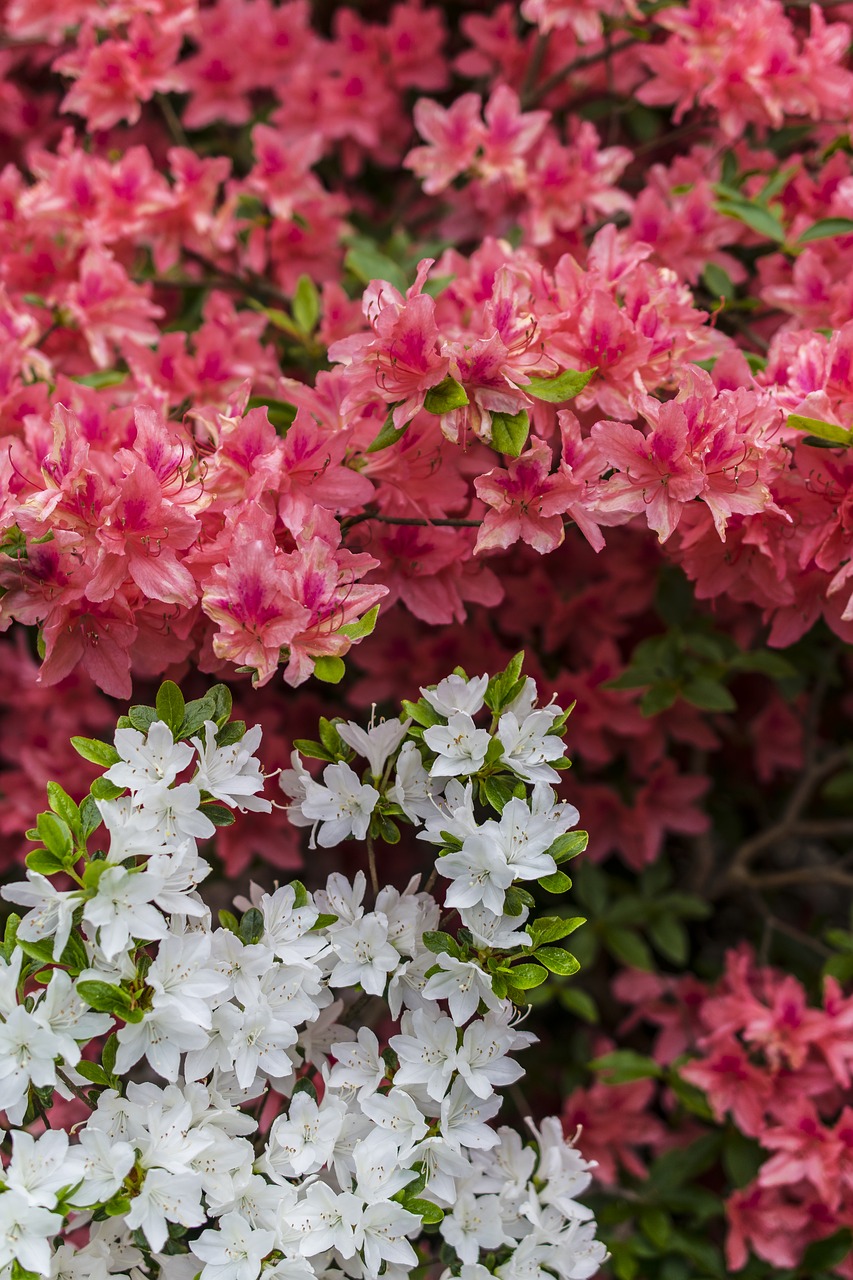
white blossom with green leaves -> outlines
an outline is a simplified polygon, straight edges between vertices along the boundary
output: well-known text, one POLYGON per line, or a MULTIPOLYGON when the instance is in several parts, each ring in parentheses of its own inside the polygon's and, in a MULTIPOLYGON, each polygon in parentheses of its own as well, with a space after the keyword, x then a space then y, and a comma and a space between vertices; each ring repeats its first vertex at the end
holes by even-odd
POLYGON ((280 781, 292 818, 323 849, 352 838, 367 844, 367 868, 350 881, 336 872, 312 893, 297 881, 239 900, 241 915, 223 911, 215 923, 198 890, 210 870, 198 847, 242 811, 269 812, 259 760, 261 730, 231 720, 231 697, 223 685, 187 705, 174 683, 163 684, 154 708, 134 707, 119 723, 113 744, 74 738, 76 750, 105 769, 79 805, 55 782, 33 830, 26 880, 2 891, 23 913, 8 916, 0 959, 0 1105, 8 1119, 0 1193, 0 1280, 144 1280, 370 1280, 432 1275, 478 1280, 579 1280, 596 1274, 605 1256, 590 1213, 577 1198, 590 1182, 590 1167, 552 1118, 523 1134, 496 1124, 503 1086, 515 1088, 524 1071, 515 1056, 536 1040, 521 1027, 529 991, 553 972, 570 975, 578 965, 560 943, 583 920, 538 913, 537 897, 571 887, 560 865, 586 846, 575 808, 557 799, 551 785, 564 765, 564 711, 540 707, 518 656, 502 674, 469 680, 460 670, 404 707, 402 717, 368 725, 322 720, 318 742, 301 742, 280 781), (379 849, 399 840, 402 826, 412 826, 433 853, 426 885, 381 886, 379 849), (70 1132, 47 1126, 56 1097, 85 1103, 86 1119, 70 1132), (270 1089, 283 1100, 269 1128, 261 1115, 270 1089), (373 1027, 397 1025, 383 1044, 373 1027))

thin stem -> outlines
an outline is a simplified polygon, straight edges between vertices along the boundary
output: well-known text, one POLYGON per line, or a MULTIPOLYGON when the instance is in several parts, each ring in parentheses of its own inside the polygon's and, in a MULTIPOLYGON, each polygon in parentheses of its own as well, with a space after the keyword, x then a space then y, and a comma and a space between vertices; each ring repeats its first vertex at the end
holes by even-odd
POLYGON ((638 43, 636 37, 632 36, 613 44, 606 44, 599 50, 594 53, 578 57, 550 76, 521 104, 525 107, 529 107, 539 102, 577 71, 605 60, 618 53, 638 43))
POLYGON ((520 94, 520 98, 523 103, 529 100, 535 88, 536 81, 540 72, 549 44, 549 36, 540 32, 537 37, 525 75, 520 94))
POLYGON ((190 143, 182 123, 175 110, 168 96, 162 93, 157 93, 155 97, 166 122, 173 140, 178 145, 184 148, 190 148, 190 143))
POLYGON ((62 1069, 57 1067, 56 1074, 80 1101, 86 1105, 88 1109, 94 1111, 95 1109, 88 1097, 79 1087, 74 1084, 62 1069))
POLYGON ((197 263, 223 280, 229 281, 248 296, 257 298, 262 301, 264 297, 275 301, 289 303, 290 299, 279 289, 260 280, 247 280, 236 273, 222 267, 204 255, 188 248, 183 248, 184 256, 190 260, 197 263))
POLYGON ((379 894, 379 881, 377 867, 375 846, 373 838, 368 834, 366 840, 368 856, 368 865, 371 884, 374 898, 379 894))
POLYGON ((347 529, 359 523, 369 520, 373 520, 384 523, 404 526, 427 527, 479 528, 484 524, 482 520, 447 518, 430 518, 398 517, 367 512, 348 518, 343 522, 347 529))

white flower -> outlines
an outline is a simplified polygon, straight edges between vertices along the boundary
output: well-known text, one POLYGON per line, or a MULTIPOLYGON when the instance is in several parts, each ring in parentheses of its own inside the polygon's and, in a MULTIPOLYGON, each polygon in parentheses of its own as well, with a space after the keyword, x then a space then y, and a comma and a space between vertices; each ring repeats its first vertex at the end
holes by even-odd
POLYGON ((76 1065, 82 1055, 77 1041, 87 1041, 98 1035, 106 1033, 113 1026, 110 1015, 95 1012, 79 997, 67 972, 60 969, 54 969, 50 980, 35 1008, 35 1015, 40 1023, 47 1026, 56 1038, 57 1049, 68 1065, 76 1065))
POLYGON ((439 788, 438 782, 431 782, 416 745, 411 741, 404 743, 396 762, 395 779, 388 795, 399 805, 405 815, 414 823, 422 821, 435 816, 436 808, 433 797, 439 788))
POLYGON ((168 1222, 178 1223, 185 1227, 199 1227, 205 1222, 205 1212, 201 1204, 201 1177, 195 1172, 174 1174, 161 1167, 147 1169, 143 1184, 125 1216, 127 1227, 142 1230, 151 1248, 156 1251, 161 1251, 168 1237, 168 1222))
POLYGON ((163 785, 146 789, 141 798, 143 813, 163 830, 169 840, 190 838, 195 839, 208 839, 215 834, 216 827, 200 808, 201 799, 199 787, 193 782, 171 787, 163 785))
POLYGON ((323 786, 309 778, 305 783, 306 797, 301 807, 305 817, 321 824, 316 841, 323 847, 332 847, 351 836, 362 841, 366 837, 371 815, 380 797, 378 790, 367 784, 361 784, 356 774, 347 763, 328 764, 323 772, 323 786))
POLYGON ((262 941, 283 964, 314 968, 313 961, 327 946, 327 939, 321 931, 312 931, 319 914, 318 909, 312 901, 298 908, 295 907, 295 888, 291 885, 284 885, 271 894, 263 894, 256 905, 263 915, 265 930, 262 941))
POLYGON ((338 1194, 323 1182, 315 1182, 308 1186, 304 1198, 293 1209, 285 1211, 284 1218, 300 1235, 299 1251, 308 1258, 335 1248, 344 1259, 352 1258, 356 1251, 354 1227, 361 1217, 361 1201, 349 1191, 338 1194))
POLYGON ((207 1030, 188 1019, 179 1006, 166 1002, 145 1012, 141 1021, 124 1025, 117 1031, 118 1047, 116 1057, 116 1069, 121 1075, 126 1072, 144 1056, 153 1069, 166 1080, 173 1081, 177 1079, 180 1069, 180 1056, 184 1053, 205 1048, 209 1038, 207 1030))
POLYGON ((55 1060, 60 1054, 60 1045, 57 1037, 34 1016, 21 1006, 14 1009, 4 1022, 0 1022, 0 1111, 5 1110, 11 1123, 19 1124, 26 1108, 26 1096, 30 1082, 39 1087, 56 1086, 55 1060))
POLYGON ((425 701, 442 717, 448 718, 455 713, 464 713, 473 717, 482 708, 490 677, 485 675, 469 679, 457 674, 452 674, 439 682, 434 690, 421 687, 420 692, 425 701))
POLYGON ((481 1000, 491 1009, 499 1009, 503 1003, 494 993, 489 976, 474 962, 461 961, 443 951, 436 956, 436 962, 444 972, 435 973, 428 980, 422 994, 428 1000, 448 1000, 451 1017, 457 1026, 462 1026, 475 1014, 481 1000))
POLYGON ((146 735, 132 728, 117 729, 115 735, 115 746, 122 760, 107 770, 104 776, 116 786, 136 792, 144 792, 147 788, 162 784, 169 786, 190 763, 193 757, 193 749, 186 743, 175 743, 171 729, 162 721, 153 721, 146 735))
POLYGON ((507 1056, 515 1046, 516 1036, 508 1027, 506 1021, 490 1013, 481 1021, 476 1019, 466 1027, 457 1056, 457 1064, 459 1073, 473 1093, 481 1099, 489 1098, 497 1087, 511 1084, 523 1076, 524 1072, 520 1064, 507 1056))
POLYGON ((377 781, 381 778, 387 760, 398 748, 412 722, 408 719, 402 722, 396 718, 371 726, 367 731, 354 722, 341 723, 336 725, 338 733, 342 740, 368 762, 373 779, 377 781))
POLYGON ((274 1016, 267 1002, 259 1001, 243 1010, 240 1016, 239 1026, 234 1032, 227 1046, 233 1061, 235 1074, 241 1088, 250 1088, 259 1072, 271 1077, 280 1079, 292 1074, 293 1065, 285 1050, 297 1042, 296 1028, 274 1016))
POLYGON ((383 994, 388 976, 400 964, 400 955, 388 941, 388 924, 385 916, 376 911, 365 915, 357 922, 342 929, 333 928, 330 932, 330 943, 339 960, 328 979, 333 987, 344 987, 360 984, 365 992, 378 996, 383 994))
POLYGON ((561 713, 559 708, 549 707, 530 712, 521 723, 513 712, 504 712, 499 719, 497 735, 504 749, 500 760, 528 783, 559 781, 560 774, 546 762, 562 758, 565 754, 566 746, 560 735, 548 733, 554 721, 561 713))
POLYGON ((123 796, 111 801, 99 800, 96 805, 109 834, 109 862, 120 863, 131 857, 145 856, 171 849, 171 842, 167 838, 164 831, 157 829, 157 814, 142 812, 136 797, 123 796))
POLYGON ((162 940, 155 959, 146 976, 146 984, 154 991, 153 1006, 156 1010, 173 1009, 191 1024, 206 1029, 211 1027, 211 998, 225 992, 229 986, 229 979, 211 965, 211 939, 209 934, 199 932, 185 935, 171 934, 162 940))
POLYGON ((98 881, 96 894, 85 905, 82 918, 97 930, 98 946, 108 962, 128 947, 130 939, 157 940, 164 938, 168 931, 166 923, 160 912, 150 903, 163 887, 163 879, 147 871, 133 872, 119 866, 107 866, 98 881))
POLYGON ((387 1200, 394 1196, 415 1177, 414 1171, 400 1167, 400 1156, 398 1144, 389 1132, 378 1128, 356 1144, 353 1150, 356 1189, 359 1195, 368 1202, 387 1200))
POLYGON ((2 1176, 8 1190, 16 1192, 31 1205, 52 1209, 55 1205, 58 1192, 65 1187, 73 1186, 80 1177, 80 1163, 76 1152, 69 1153, 68 1137, 64 1131, 47 1131, 37 1140, 29 1133, 18 1131, 12 1132, 13 1156, 2 1176))
POLYGON ((293 1094, 287 1115, 278 1117, 271 1126, 265 1161, 266 1169, 277 1182, 288 1178, 298 1178, 321 1169, 329 1160, 342 1127, 347 1108, 341 1099, 328 1095, 320 1105, 305 1091, 293 1094))
POLYGON ((423 1115, 410 1095, 400 1088, 394 1087, 386 1094, 375 1093, 360 1100, 361 1109, 368 1118, 372 1120, 382 1128, 390 1131, 400 1149, 400 1158, 409 1162, 414 1146, 426 1135, 428 1127, 423 1115))
POLYGON ((469 930, 478 946, 495 950, 512 950, 516 948, 529 946, 531 941, 530 935, 522 928, 529 915, 529 910, 525 905, 519 914, 514 916, 492 913, 481 904, 460 910, 463 925, 469 930))
POLYGON ((326 888, 315 891, 314 896, 315 905, 324 913, 334 915, 339 924, 352 924, 364 915, 363 901, 366 889, 366 878, 363 871, 357 871, 351 882, 341 874, 336 872, 329 875, 326 888))
POLYGON ((271 1230, 255 1229, 237 1212, 229 1212, 220 1217, 217 1230, 208 1229, 189 1245, 191 1250, 205 1265, 201 1273, 202 1280, 256 1280, 261 1270, 262 1260, 275 1246, 275 1232, 271 1230))
POLYGON ((481 1249, 486 1251, 499 1249, 502 1245, 513 1243, 503 1230, 499 1197, 492 1195, 475 1195, 469 1191, 462 1191, 455 1200, 451 1212, 446 1213, 439 1229, 443 1238, 455 1251, 462 1262, 472 1264, 477 1262, 481 1249))
POLYGON ((444 897, 446 906, 457 909, 482 905, 496 915, 502 913, 507 891, 515 877, 502 849, 485 830, 467 838, 461 849, 441 857, 435 862, 438 872, 452 881, 444 897))
POLYGON ((499 1144, 499 1136, 486 1122, 497 1114, 502 1102, 498 1095, 484 1100, 476 1097, 461 1078, 457 1078, 441 1105, 440 1128, 442 1136, 451 1148, 458 1151, 461 1147, 470 1148, 488 1149, 499 1144))
POLYGON ((294 750, 291 754, 292 769, 283 769, 279 776, 279 786, 287 798, 293 802, 288 808, 288 814, 291 824, 298 827, 312 826, 314 820, 305 816, 302 808, 307 796, 307 786, 314 781, 304 765, 298 751, 294 750))
POLYGON ((80 1206, 96 1205, 108 1201, 120 1188, 135 1162, 135 1152, 129 1143, 115 1139, 99 1129, 87 1125, 80 1133, 79 1154, 82 1161, 81 1177, 82 1183, 69 1199, 72 1204, 80 1206))
POLYGON ((6 900, 31 908, 19 924, 18 933, 23 941, 39 942, 54 937, 53 958, 59 959, 69 939, 73 914, 81 899, 80 891, 58 891, 47 877, 33 871, 27 871, 27 881, 3 887, 0 892, 6 900))
POLYGON ((63 1221, 62 1216, 35 1205, 15 1190, 0 1194, 0 1268, 4 1268, 15 1259, 23 1269, 47 1277, 50 1272, 50 1247, 47 1240, 60 1230, 63 1221))
POLYGON ((435 1017, 432 1011, 419 1010, 403 1016, 402 1025, 403 1034, 390 1037, 389 1044, 397 1055, 400 1063, 394 1080, 399 1086, 423 1085, 432 1099, 438 1103, 444 1098, 457 1065, 457 1031, 455 1022, 449 1017, 435 1017))
POLYGON ((262 733, 260 725, 248 730, 240 741, 223 747, 216 746, 217 726, 211 720, 204 723, 205 738, 204 745, 197 736, 191 740, 198 754, 198 770, 192 780, 201 789, 222 802, 243 812, 247 811, 269 813, 272 808, 271 803, 257 794, 263 790, 265 780, 260 765, 254 754, 260 744, 262 733))
POLYGON ((475 773, 483 766, 491 739, 487 731, 476 727, 470 715, 460 712, 452 715, 446 725, 436 725, 424 730, 424 741, 437 757, 430 770, 430 777, 466 776, 475 773))
POLYGON ((473 786, 471 782, 464 785, 455 779, 450 779, 446 786, 443 800, 434 802, 432 815, 426 818, 426 829, 418 834, 418 838, 437 845, 446 843, 442 834, 445 831, 461 841, 478 830, 478 825, 473 806, 473 786))
POLYGON ((355 1040, 333 1043, 330 1050, 336 1061, 329 1078, 330 1086, 337 1089, 357 1091, 360 1102, 374 1094, 385 1077, 387 1068, 379 1049, 379 1042, 375 1034, 370 1028, 360 1027, 355 1040))
POLYGON ((354 1243, 356 1248, 362 1250, 368 1275, 378 1276, 383 1262, 410 1268, 417 1264, 418 1258, 412 1247, 404 1237, 407 1233, 416 1231, 421 1225, 421 1219, 392 1201, 384 1200, 377 1203, 365 1203, 354 1225, 354 1243))

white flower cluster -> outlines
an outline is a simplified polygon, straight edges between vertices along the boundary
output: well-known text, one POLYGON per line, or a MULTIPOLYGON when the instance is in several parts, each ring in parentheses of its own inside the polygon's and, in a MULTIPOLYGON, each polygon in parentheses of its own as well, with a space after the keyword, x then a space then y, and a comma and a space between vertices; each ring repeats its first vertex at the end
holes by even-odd
POLYGON ((507 902, 514 883, 556 873, 553 853, 578 815, 549 792, 550 762, 562 756, 556 707, 535 711, 532 685, 511 672, 504 686, 515 695, 486 731, 475 727, 488 683, 453 676, 412 706, 429 724, 393 721, 364 730, 355 725, 327 726, 326 739, 349 757, 328 762, 319 784, 296 759, 284 787, 298 800, 297 821, 315 826, 321 845, 408 819, 426 840, 451 848, 436 864, 451 882, 444 906, 460 911, 459 938, 440 931, 441 905, 414 880, 402 891, 384 887, 367 902, 367 879, 334 874, 312 895, 298 881, 266 894, 254 886, 240 920, 226 912, 216 928, 196 888, 210 869, 197 850, 227 807, 264 811, 257 728, 241 737, 209 718, 202 735, 181 734, 182 699, 172 721, 117 729, 114 751, 100 743, 107 769, 96 800, 77 806, 58 787, 36 830, 45 847, 32 856, 27 882, 2 891, 29 912, 8 927, 0 967, 0 1103, 11 1125, 11 1157, 0 1175, 0 1280, 104 1280, 108 1277, 220 1280, 403 1280, 414 1267, 441 1257, 446 1275, 473 1280, 575 1280, 594 1275, 605 1257, 590 1212, 575 1199, 590 1182, 589 1167, 552 1119, 526 1137, 491 1124, 501 1105, 496 1091, 524 1074, 512 1055, 535 1040, 519 1028, 518 998, 536 966, 575 922, 534 922, 524 931, 530 904, 507 902), (52 1106, 55 1094, 88 1102, 86 1122, 34 1138, 25 1128, 52 1106), (477 820, 478 787, 491 787, 498 819, 477 820), (390 1017, 397 1027, 381 1044, 371 1026, 390 1017), (353 751, 365 758, 371 782, 362 781, 351 765, 353 751), (57 890, 51 880, 53 862, 75 885, 57 890), (281 1099, 277 1116, 266 1129, 270 1089, 281 1099), (107 847, 88 852, 100 820, 107 847))

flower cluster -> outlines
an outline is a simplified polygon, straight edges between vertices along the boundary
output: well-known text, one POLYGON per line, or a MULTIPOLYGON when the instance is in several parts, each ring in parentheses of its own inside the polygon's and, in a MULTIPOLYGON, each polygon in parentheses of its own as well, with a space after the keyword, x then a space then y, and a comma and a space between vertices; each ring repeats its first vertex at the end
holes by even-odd
POLYGON ((113 744, 76 737, 76 750, 106 767, 80 806, 55 782, 31 837, 42 845, 28 855, 27 881, 2 890, 27 913, 8 919, 0 973, 0 1105, 8 1116, 11 1153, 0 1187, 0 1264, 4 1275, 82 1276, 90 1273, 179 1276, 190 1266, 206 1280, 311 1280, 311 1276, 402 1277, 440 1244, 446 1275, 492 1275, 517 1280, 534 1270, 573 1280, 594 1275, 604 1257, 590 1212, 576 1198, 590 1182, 590 1168, 552 1118, 526 1136, 488 1124, 501 1108, 497 1090, 524 1074, 512 1055, 536 1040, 519 1028, 519 1006, 546 973, 578 967, 557 942, 583 921, 529 916, 534 899, 517 883, 535 879, 557 893, 557 863, 584 847, 574 808, 557 805, 544 780, 563 757, 560 709, 535 707, 535 689, 519 674, 520 660, 489 682, 452 675, 411 706, 427 727, 409 718, 370 725, 320 723, 326 753, 347 757, 326 765, 320 784, 296 761, 284 791, 300 793, 295 820, 315 823, 324 846, 352 835, 369 843, 373 901, 366 901, 367 877, 334 874, 312 894, 298 881, 265 893, 255 885, 239 917, 222 910, 217 928, 197 889, 211 869, 197 847, 238 812, 268 812, 257 751, 262 731, 232 720, 224 685, 187 705, 174 683, 161 686, 155 707, 136 706, 119 723, 113 744), (441 901, 417 885, 378 888, 373 837, 400 838, 394 821, 413 821, 432 840, 449 846, 434 868, 452 882, 443 904, 464 920, 457 937, 444 931, 441 901), (26 1127, 51 1113, 55 1095, 85 1102, 85 1122, 34 1137, 26 1127), (506 876, 468 872, 499 826, 506 876), (496 724, 492 732, 473 725, 486 699, 496 724), (385 1010, 381 1041, 370 1025, 385 1010), (485 803, 501 818, 478 817, 485 803))

